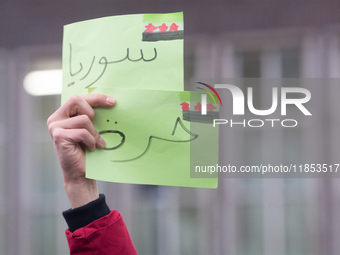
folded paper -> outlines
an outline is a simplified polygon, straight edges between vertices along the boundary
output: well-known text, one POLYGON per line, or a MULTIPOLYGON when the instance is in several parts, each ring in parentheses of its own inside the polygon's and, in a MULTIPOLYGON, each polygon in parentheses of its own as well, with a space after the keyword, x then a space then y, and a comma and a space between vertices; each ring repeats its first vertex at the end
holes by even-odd
POLYGON ((218 155, 218 128, 206 131, 207 123, 203 121, 194 125, 205 125, 192 132, 193 122, 190 122, 190 111, 183 111, 183 105, 191 103, 180 99, 184 97, 190 98, 183 90, 183 13, 165 14, 142 14, 108 17, 74 23, 64 27, 63 56, 63 82, 62 103, 72 95, 82 95, 90 92, 111 95, 117 99, 117 105, 108 109, 95 109, 96 113, 94 124, 96 129, 107 143, 106 148, 86 153, 86 176, 93 179, 116 182, 126 183, 213 188, 217 188, 217 178, 191 178, 190 169, 194 169, 194 165, 192 152, 201 159, 205 157, 216 163, 218 155), (207 147, 211 148, 209 152, 202 150, 207 147))

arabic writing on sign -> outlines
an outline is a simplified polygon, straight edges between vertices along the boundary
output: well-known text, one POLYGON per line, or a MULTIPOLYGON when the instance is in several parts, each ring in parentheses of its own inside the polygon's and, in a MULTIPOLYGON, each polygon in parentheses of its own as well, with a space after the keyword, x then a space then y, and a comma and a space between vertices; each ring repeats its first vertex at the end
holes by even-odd
MULTIPOLYGON (((127 52, 125 57, 124 58, 112 61, 108 61, 108 59, 104 56, 101 57, 97 63, 98 64, 103 66, 102 70, 98 77, 91 82, 87 85, 86 84, 85 89, 87 89, 96 83, 104 74, 109 64, 114 64, 122 62, 126 60, 133 62, 137 62, 142 60, 145 62, 150 62, 156 59, 157 57, 157 51, 155 47, 154 50, 154 55, 153 57, 148 59, 144 58, 143 50, 141 48, 140 51, 140 58, 134 59, 130 58, 130 50, 131 49, 127 48, 127 52)), ((69 47, 70 47, 69 64, 69 73, 71 77, 73 77, 79 74, 83 71, 84 68, 82 63, 80 61, 79 65, 79 69, 76 71, 72 70, 72 45, 70 42, 69 47)), ((95 63, 96 56, 93 56, 91 63, 87 71, 84 76, 83 76, 78 80, 80 81, 84 80, 90 73, 95 63)), ((67 85, 69 87, 73 85, 75 85, 75 80, 67 85)))

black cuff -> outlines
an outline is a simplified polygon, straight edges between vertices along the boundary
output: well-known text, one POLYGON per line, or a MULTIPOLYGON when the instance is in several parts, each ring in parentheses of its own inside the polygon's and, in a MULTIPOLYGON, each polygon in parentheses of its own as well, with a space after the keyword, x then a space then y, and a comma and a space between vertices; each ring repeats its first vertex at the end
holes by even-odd
POLYGON ((105 200, 105 195, 100 193, 100 197, 98 199, 91 202, 83 206, 76 208, 67 210, 63 212, 63 215, 66 221, 70 231, 73 232, 78 229, 84 227, 92 222, 109 214, 110 210, 105 200))

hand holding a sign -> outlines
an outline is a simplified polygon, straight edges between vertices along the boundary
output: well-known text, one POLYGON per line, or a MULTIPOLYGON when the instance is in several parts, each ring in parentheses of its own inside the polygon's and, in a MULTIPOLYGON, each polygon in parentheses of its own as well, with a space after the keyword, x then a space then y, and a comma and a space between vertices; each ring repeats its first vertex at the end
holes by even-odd
POLYGON ((62 169, 64 180, 64 186, 72 208, 80 207, 98 198, 98 191, 95 180, 85 179, 85 148, 93 151, 97 148, 105 148, 105 142, 95 129, 92 122, 95 114, 93 107, 112 107, 115 103, 115 99, 104 95, 94 94, 89 94, 82 96, 72 96, 54 113, 49 118, 47 123, 57 154, 62 169))

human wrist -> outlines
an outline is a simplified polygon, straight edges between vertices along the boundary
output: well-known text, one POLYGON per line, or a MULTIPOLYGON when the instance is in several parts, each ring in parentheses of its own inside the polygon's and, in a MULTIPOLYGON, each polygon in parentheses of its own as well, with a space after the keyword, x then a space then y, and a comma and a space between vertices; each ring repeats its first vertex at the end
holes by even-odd
POLYGON ((63 215, 66 221, 69 228, 69 231, 74 232, 74 231, 91 223, 98 219, 102 218, 110 213, 110 209, 106 203, 104 194, 100 194, 99 198, 83 206, 75 208, 76 209, 70 209, 63 212, 63 215))
POLYGON ((65 181, 64 179, 64 187, 70 203, 72 209, 79 207, 80 207, 93 201, 99 198, 99 194, 96 181, 91 179, 88 179, 84 178, 84 180, 80 181, 65 181))

